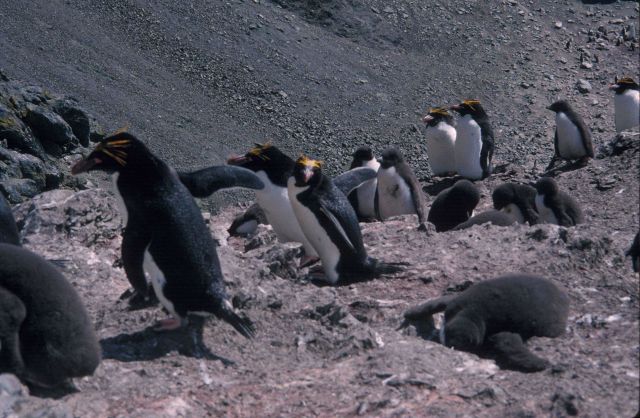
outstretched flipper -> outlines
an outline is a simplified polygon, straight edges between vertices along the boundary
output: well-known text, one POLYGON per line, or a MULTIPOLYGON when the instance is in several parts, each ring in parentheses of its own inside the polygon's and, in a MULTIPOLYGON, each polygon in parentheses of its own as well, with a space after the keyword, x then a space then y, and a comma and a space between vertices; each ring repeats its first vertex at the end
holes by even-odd
POLYGON ((404 314, 405 319, 410 321, 423 320, 428 318, 437 313, 444 311, 447 307, 447 305, 458 295, 449 295, 447 296, 443 296, 439 298, 430 300, 407 310, 404 314))
POLYGON ((225 300, 218 304, 218 307, 213 312, 218 317, 233 326, 240 334, 249 339, 253 338, 255 334, 255 329, 252 321, 248 318, 239 316, 234 310, 229 301, 225 300))
POLYGON ((221 189, 236 187, 241 187, 259 190, 264 189, 264 184, 253 171, 241 167, 224 165, 222 166, 214 166, 192 172, 182 172, 178 173, 180 180, 194 197, 203 198, 208 196, 221 189))
POLYGON ((369 180, 376 178, 377 174, 376 170, 366 167, 358 167, 345 172, 333 178, 333 181, 337 188, 346 196, 363 183, 369 180))
POLYGON ((525 372, 536 372, 541 371, 549 367, 549 362, 536 356, 528 350, 519 334, 507 332, 500 332, 489 337, 487 341, 487 347, 496 357, 496 362, 501 368, 525 372))

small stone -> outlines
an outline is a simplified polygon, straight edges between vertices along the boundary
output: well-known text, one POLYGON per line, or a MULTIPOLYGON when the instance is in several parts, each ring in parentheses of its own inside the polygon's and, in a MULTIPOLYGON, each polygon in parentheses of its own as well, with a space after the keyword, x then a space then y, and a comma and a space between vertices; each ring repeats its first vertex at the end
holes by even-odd
POLYGON ((581 64, 581 68, 586 69, 590 69, 594 66, 591 63, 587 62, 582 62, 581 64))
POLYGON ((580 93, 584 94, 588 93, 592 90, 592 86, 591 85, 587 80, 583 79, 579 79, 576 85, 577 88, 580 93))
POLYGON ((563 26, 562 22, 558 21, 557 20, 554 24, 554 27, 558 29, 561 29, 563 26))

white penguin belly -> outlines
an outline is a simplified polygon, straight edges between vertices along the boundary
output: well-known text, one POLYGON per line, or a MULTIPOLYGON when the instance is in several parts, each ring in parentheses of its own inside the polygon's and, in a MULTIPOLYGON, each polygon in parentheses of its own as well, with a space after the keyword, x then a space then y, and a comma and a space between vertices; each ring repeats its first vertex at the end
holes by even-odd
MULTIPOLYGON (((356 191, 358 200, 358 212, 361 216, 365 217, 376 218, 375 207, 375 195, 377 187, 377 179, 374 178, 363 183, 356 191)), ((378 171, 380 165, 374 158, 363 165, 376 171, 378 171)))
POLYGON ((567 159, 576 159, 584 157, 587 154, 579 131, 575 124, 568 118, 566 114, 562 112, 558 112, 556 115, 556 127, 557 131, 558 150, 560 157, 567 159))
POLYGON ((523 214, 519 207, 512 203, 504 207, 502 210, 504 212, 515 218, 516 222, 523 224, 525 223, 525 219, 523 214))
POLYGON ((483 171, 480 162, 480 158, 482 147, 482 143, 481 128, 470 115, 465 115, 459 122, 457 128, 457 134, 454 147, 455 151, 455 162, 456 170, 460 176, 473 180, 481 179, 483 175, 483 171))
POLYGON ((378 179, 378 202, 380 215, 383 220, 392 216, 408 214, 415 214, 416 212, 413 202, 411 191, 406 183, 397 173, 395 167, 391 167, 387 169, 381 168, 378 172, 377 181, 378 179))
POLYGON ((616 94, 614 98, 615 118, 616 131, 620 132, 634 127, 640 125, 640 92, 637 90, 628 90, 621 94, 616 94))
POLYGON ((148 246, 144 254, 144 258, 143 267, 146 274, 153 287, 155 293, 162 306, 172 315, 177 318, 180 316, 175 313, 174 305, 164 294, 164 287, 166 283, 166 279, 149 252, 148 253, 148 246))
POLYGON ((435 127, 431 126, 427 127, 425 135, 427 152, 432 171, 434 175, 442 175, 456 171, 455 156, 456 129, 452 126, 444 122, 440 122, 435 127))
POLYGON ((257 229, 258 223, 257 221, 252 219, 241 224, 235 231, 239 234, 244 234, 242 235, 252 234, 257 229))
POLYGON ((313 257, 317 256, 316 251, 306 238, 297 221, 290 201, 288 192, 286 187, 281 187, 273 185, 264 171, 260 171, 255 174, 262 180, 265 185, 264 189, 256 191, 256 198, 257 202, 263 211, 267 220, 272 227, 279 241, 284 242, 297 242, 302 243, 305 249, 306 255, 313 257))
POLYGON ((340 253, 339 249, 330 238, 326 231, 320 224, 315 214, 308 208, 299 202, 296 197, 300 193, 304 191, 309 187, 295 187, 295 178, 291 177, 288 182, 288 189, 290 194, 291 204, 296 217, 301 228, 308 239, 314 247, 320 257, 325 275, 328 282, 335 284, 339 279, 339 275, 337 271, 337 265, 340 259, 340 253))
POLYGON ((544 196, 538 194, 535 199, 536 209, 539 215, 539 222, 544 223, 555 224, 559 224, 558 220, 553 211, 549 208, 545 206, 543 200, 544 200, 544 196))

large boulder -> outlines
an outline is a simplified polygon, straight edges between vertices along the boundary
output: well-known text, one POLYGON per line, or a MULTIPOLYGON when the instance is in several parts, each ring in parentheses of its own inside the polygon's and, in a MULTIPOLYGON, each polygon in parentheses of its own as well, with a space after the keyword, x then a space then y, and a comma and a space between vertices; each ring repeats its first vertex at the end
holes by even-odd
POLYGON ((50 154, 56 157, 59 157, 78 146, 78 140, 75 136, 71 128, 64 119, 53 111, 41 106, 28 104, 24 120, 41 142, 45 150, 50 154))

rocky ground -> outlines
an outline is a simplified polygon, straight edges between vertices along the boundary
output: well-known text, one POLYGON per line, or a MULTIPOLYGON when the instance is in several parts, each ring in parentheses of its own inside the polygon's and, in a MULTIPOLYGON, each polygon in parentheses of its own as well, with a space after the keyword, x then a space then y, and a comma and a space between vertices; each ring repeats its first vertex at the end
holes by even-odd
POLYGON ((59 263, 86 303, 103 344, 105 359, 94 376, 76 381, 79 392, 57 400, 34 397, 9 375, 0 376, 0 416, 549 416, 631 417, 639 405, 638 283, 624 254, 638 228, 640 143, 637 132, 614 140, 612 94, 605 88, 617 74, 638 77, 638 2, 605 3, 507 0, 498 2, 379 0, 182 2, 42 0, 3 4, 0 49, 4 52, 0 82, 0 190, 12 200, 25 246, 59 263), (121 222, 102 176, 68 177, 68 166, 96 138, 127 123, 158 154, 178 168, 196 168, 245 150, 251 143, 269 138, 294 156, 303 151, 324 161, 332 174, 347 168, 351 151, 365 143, 380 151, 386 144, 397 144, 405 152, 430 196, 453 180, 431 178, 419 121, 424 109, 470 97, 482 99, 497 133, 497 174, 477 184, 483 192, 480 208, 490 206, 491 189, 505 181, 535 182, 552 156, 553 115, 544 107, 560 96, 571 101, 593 131, 597 156, 587 167, 558 174, 557 181, 583 205, 587 223, 568 229, 551 226, 475 227, 470 230, 424 235, 411 217, 362 225, 369 253, 389 261, 409 261, 410 267, 402 274, 352 286, 321 289, 305 281, 305 271, 295 270, 296 246, 278 243, 267 226, 249 239, 227 237, 225 230, 250 194, 224 193, 203 204, 211 212, 210 227, 220 244, 219 252, 233 302, 253 319, 259 333, 249 342, 221 321, 208 320, 203 341, 217 355, 234 361, 235 365, 191 357, 178 338, 155 334, 147 328, 164 315, 159 308, 130 312, 119 298, 128 286, 119 258, 121 222), (568 290, 572 305, 567 334, 557 339, 535 338, 528 345, 554 366, 535 375, 499 370, 493 362, 419 339, 413 329, 397 331, 404 309, 422 300, 462 289, 470 283, 517 270, 554 279, 568 290))
MULTIPOLYGON (((84 299, 102 342, 105 358, 94 376, 75 381, 80 391, 57 400, 28 397, 16 382, 0 379, 0 398, 6 405, 0 412, 12 411, 19 416, 158 416, 504 416, 512 417, 555 416, 631 417, 638 410, 639 370, 638 280, 624 255, 638 226, 640 141, 636 133, 619 138, 586 168, 562 173, 557 178, 562 188, 571 192, 585 209, 586 223, 570 229, 549 225, 502 227, 483 225, 468 230, 426 234, 418 231, 415 217, 408 216, 383 223, 361 224, 369 254, 390 261, 407 261, 410 265, 404 273, 344 287, 315 287, 296 266, 297 246, 278 243, 269 227, 261 226, 257 234, 247 239, 228 236, 226 229, 240 208, 230 208, 210 218, 209 226, 218 243, 223 270, 235 305, 255 320, 257 336, 249 342, 224 323, 211 319, 206 324, 203 341, 217 355, 236 363, 225 367, 222 361, 193 358, 178 337, 154 333, 148 327, 166 315, 159 308, 130 312, 118 297, 129 287, 119 260, 120 222, 113 197, 102 189, 48 191, 14 208, 25 246, 50 259, 63 260, 63 271, 84 299), (529 374, 500 370, 493 362, 420 339, 413 328, 398 332, 404 310, 424 299, 463 289, 471 283, 508 272, 527 272, 551 278, 566 288, 572 303, 566 335, 556 339, 534 338, 528 344, 536 354, 550 360, 553 366, 544 372, 529 374)), ((530 181, 532 174, 517 167, 479 183, 483 193, 481 207, 490 205, 490 190, 502 181, 530 181)))

